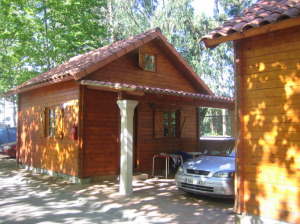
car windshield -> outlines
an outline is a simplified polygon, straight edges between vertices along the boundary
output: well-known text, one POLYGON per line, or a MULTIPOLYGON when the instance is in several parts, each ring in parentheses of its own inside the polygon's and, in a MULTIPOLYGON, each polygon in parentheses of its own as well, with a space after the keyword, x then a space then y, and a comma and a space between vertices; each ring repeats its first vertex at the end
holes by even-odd
POLYGON ((210 149, 205 151, 203 154, 203 155, 214 156, 233 157, 235 157, 235 141, 233 140, 223 140, 219 142, 210 149))

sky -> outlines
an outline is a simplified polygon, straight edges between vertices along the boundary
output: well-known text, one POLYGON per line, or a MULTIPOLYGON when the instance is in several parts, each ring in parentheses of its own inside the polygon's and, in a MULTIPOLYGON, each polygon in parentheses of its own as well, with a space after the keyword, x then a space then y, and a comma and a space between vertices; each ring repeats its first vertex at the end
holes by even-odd
POLYGON ((194 8, 194 12, 197 14, 201 14, 203 12, 208 16, 213 16, 214 0, 193 0, 192 4, 191 4, 194 8))

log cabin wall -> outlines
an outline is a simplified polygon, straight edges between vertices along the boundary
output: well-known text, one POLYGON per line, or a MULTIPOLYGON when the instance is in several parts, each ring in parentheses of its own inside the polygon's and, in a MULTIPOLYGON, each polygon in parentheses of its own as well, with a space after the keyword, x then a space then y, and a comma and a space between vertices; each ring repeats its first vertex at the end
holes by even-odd
POLYGON ((156 55, 156 72, 148 71, 143 69, 139 67, 139 53, 138 49, 130 52, 122 57, 115 60, 111 62, 107 65, 92 73, 82 79, 89 80, 96 80, 110 82, 125 83, 130 84, 143 85, 151 87, 157 87, 181 91, 192 92, 196 92, 195 86, 188 80, 186 76, 174 62, 166 52, 165 47, 161 44, 159 40, 154 40, 142 46, 143 52, 150 53, 156 55))
MULTIPOLYGON (((84 144, 84 177, 93 177, 111 175, 116 175, 120 173, 120 151, 119 138, 120 126, 119 122, 120 116, 120 112, 117 103, 118 94, 115 92, 104 91, 92 89, 85 89, 84 144)), ((195 107, 184 107, 161 104, 156 104, 154 108, 182 110, 187 111, 189 115, 188 134, 187 138, 154 138, 154 109, 144 102, 139 102, 135 116, 137 116, 137 123, 135 131, 137 131, 137 163, 137 167, 134 166, 134 172, 151 172, 153 155, 163 153, 173 153, 178 150, 191 151, 195 151, 197 147, 197 138, 196 133, 197 128, 196 121, 197 111, 195 107)), ((156 170, 164 170, 165 160, 156 161, 156 170)))
POLYGON ((84 152, 83 169, 84 177, 103 176, 108 175, 119 174, 120 160, 119 135, 119 120, 120 112, 117 103, 118 94, 115 92, 96 90, 87 88, 85 91, 85 98, 84 131, 84 152))
MULTIPOLYGON (((120 113, 117 103, 118 95, 116 92, 112 92, 90 89, 94 87, 90 87, 85 90, 84 139, 84 150, 83 169, 84 177, 90 177, 119 174, 120 165, 119 124, 120 113)), ((191 92, 196 92, 196 88, 169 56, 166 49, 159 40, 154 40, 142 46, 143 52, 156 55, 156 72, 144 70, 139 67, 139 49, 134 50, 115 60, 82 79, 132 84, 191 92)), ((143 103, 139 102, 137 111, 139 124, 137 166, 134 171, 138 172, 143 171, 151 171, 153 155, 161 152, 170 153, 180 150, 184 150, 195 151, 197 147, 196 134, 196 107, 186 108, 189 112, 190 119, 189 126, 190 132, 188 138, 160 139, 154 139, 153 134, 153 108, 149 107, 148 103, 143 103)), ((183 108, 165 105, 161 105, 160 108, 174 109, 179 110, 183 108)), ((157 168, 163 168, 159 164, 157 168)))
POLYGON ((236 55, 241 55, 237 60, 236 69, 240 65, 240 77, 236 77, 237 95, 241 98, 237 105, 238 118, 237 123, 241 125, 240 131, 241 151, 237 156, 237 170, 240 174, 237 181, 242 180, 238 185, 238 208, 242 212, 284 221, 292 223, 299 223, 300 191, 300 174, 299 170, 300 158, 300 141, 299 137, 300 131, 300 103, 299 99, 300 93, 300 26, 244 39, 236 42, 236 55))
MULTIPOLYGON (((154 138, 154 109, 149 106, 148 103, 139 103, 137 111, 138 111, 139 122, 137 127, 138 131, 138 148, 137 152, 138 160, 138 169, 135 171, 143 172, 152 171, 152 166, 153 156, 157 154, 163 153, 172 154, 176 151, 197 151, 198 142, 197 133, 197 111, 196 107, 190 107, 178 106, 163 104, 156 104, 155 109, 160 109, 183 110, 188 112, 188 134, 185 138, 177 137, 154 138)), ((157 158, 155 160, 155 170, 164 170, 165 166, 165 159, 157 158)))
POLYGON ((19 98, 18 131, 18 143, 20 147, 20 155, 21 163, 30 166, 49 170, 74 176, 78 176, 78 146, 77 141, 71 141, 71 127, 73 123, 78 123, 78 109, 79 85, 74 83, 74 81, 67 81, 18 94, 19 98), (41 108, 50 108, 67 103, 73 106, 67 106, 63 111, 63 117, 62 121, 63 125, 63 138, 40 137, 41 118, 41 108))

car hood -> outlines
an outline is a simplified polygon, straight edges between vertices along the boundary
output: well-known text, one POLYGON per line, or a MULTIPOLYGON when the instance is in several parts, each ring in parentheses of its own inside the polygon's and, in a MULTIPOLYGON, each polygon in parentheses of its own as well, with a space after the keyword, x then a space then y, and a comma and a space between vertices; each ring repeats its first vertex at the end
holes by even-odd
POLYGON ((184 169, 202 170, 209 171, 212 173, 214 173, 218 171, 235 171, 235 158, 231 157, 211 156, 207 156, 203 155, 198 157, 183 164, 184 169))

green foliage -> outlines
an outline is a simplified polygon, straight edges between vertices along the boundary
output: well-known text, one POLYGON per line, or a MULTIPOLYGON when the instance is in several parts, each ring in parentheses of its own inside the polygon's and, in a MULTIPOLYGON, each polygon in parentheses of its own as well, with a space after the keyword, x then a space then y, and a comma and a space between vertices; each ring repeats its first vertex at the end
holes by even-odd
MULTIPOLYGON (((232 42, 222 44, 213 50, 205 49, 203 42, 200 43, 201 38, 215 28, 219 26, 220 21, 224 21, 230 18, 231 14, 221 14, 218 12, 213 18, 207 17, 203 14, 199 16, 195 15, 191 4, 192 0, 165 0, 161 1, 153 0, 110 0, 106 12, 107 21, 110 21, 109 25, 110 39, 111 42, 123 39, 129 36, 137 34, 156 27, 160 27, 164 35, 168 40, 211 89, 217 96, 234 97, 233 55, 234 56, 232 42)), ((220 0, 220 5, 227 13, 231 13, 230 9, 244 7, 252 1, 249 0, 240 2, 236 0, 220 0)))
POLYGON ((74 55, 81 54, 106 44, 106 28, 101 14, 106 2, 102 0, 85 1, 75 0, 62 1, 52 0, 31 1, 23 0, 3 0, 0 3, 1 11, 0 18, 0 93, 18 85, 33 77, 62 63, 74 55))
MULTIPOLYGON (((232 43, 223 43, 213 50, 207 50, 200 41, 201 37, 220 25, 220 21, 225 21, 255 1, 253 0, 215 0, 216 6, 214 18, 207 17, 203 14, 199 16, 195 15, 191 4, 192 0, 91 0, 87 1, 75 0, 1 0, 0 5, 1 9, 0 20, 0 94, 20 84, 33 77, 62 63, 71 57, 128 37, 156 27, 160 27, 164 35, 168 40, 217 96, 234 96, 233 63, 233 50, 232 43)), ((17 99, 14 97, 9 99, 15 103, 17 99)))
MULTIPOLYGON (((38 1, 18 0, 2 0, 0 3, 1 12, 0 17, 0 95, 12 88, 17 86, 33 77, 62 63, 74 55, 81 54, 106 44, 106 28, 104 19, 102 13, 106 4, 105 0, 91 0, 87 1, 73 0, 60 1, 56 0, 42 0, 38 1)), ((9 100, 16 104, 17 97, 10 97, 9 100)))
MULTIPOLYGON (((200 127, 201 127, 200 131, 200 135, 203 136, 223 136, 223 122, 222 109, 205 108, 207 109, 205 114, 201 113, 201 107, 200 109, 200 127)), ((230 136, 231 134, 231 124, 230 117, 227 111, 226 112, 226 119, 225 123, 226 127, 226 136, 230 136)))

